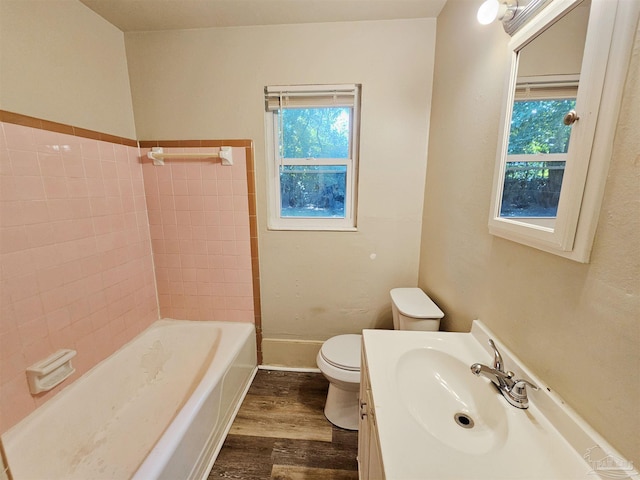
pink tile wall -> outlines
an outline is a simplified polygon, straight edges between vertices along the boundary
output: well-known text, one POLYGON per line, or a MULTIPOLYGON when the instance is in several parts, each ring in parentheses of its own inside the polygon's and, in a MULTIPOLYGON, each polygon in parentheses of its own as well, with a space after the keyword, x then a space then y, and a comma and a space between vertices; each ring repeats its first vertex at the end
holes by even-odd
MULTIPOLYGON (((67 385, 69 380, 49 392, 34 396, 29 393, 25 372, 27 367, 61 348, 72 348, 79 352, 73 361, 76 371, 71 380, 75 379, 113 352, 158 318, 158 312, 142 171, 136 148, 0 122, 0 396, 0 432, 3 432, 67 385)), ((229 276, 240 276, 242 261, 230 269, 229 276)), ((224 263, 237 256, 221 254, 224 263)), ((221 232, 222 252, 232 247, 225 244, 221 232)), ((236 241, 234 254, 243 245, 236 241)), ((171 265, 174 259, 165 258, 165 265, 171 265)), ((197 255, 195 246, 189 255, 197 255)), ((176 209, 175 235, 178 226, 176 209)), ((163 275, 170 275, 166 266, 163 275)), ((232 233, 225 231, 225 239, 232 233)))
MULTIPOLYGON (((156 166, 148 159, 142 164, 155 266, 161 316, 178 319, 254 322, 254 313, 246 160, 246 149, 233 147, 234 166, 223 166, 218 159, 168 159, 164 166, 156 166)), ((165 153, 217 152, 218 148, 164 148, 165 153)))

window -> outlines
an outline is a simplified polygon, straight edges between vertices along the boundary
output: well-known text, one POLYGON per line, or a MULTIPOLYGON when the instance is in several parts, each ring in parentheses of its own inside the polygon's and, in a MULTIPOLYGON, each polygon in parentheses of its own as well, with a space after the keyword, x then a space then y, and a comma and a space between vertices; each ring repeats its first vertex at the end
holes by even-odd
POLYGON ((563 123, 564 116, 576 106, 576 88, 574 83, 558 83, 551 85, 538 85, 534 83, 518 87, 513 105, 500 213, 500 217, 541 218, 556 218, 571 132, 571 127, 563 123))
POLYGON ((359 102, 360 87, 356 85, 328 85, 324 86, 271 86, 265 88, 266 122, 266 141, 268 169, 269 228, 287 230, 353 230, 356 226, 356 202, 359 102))

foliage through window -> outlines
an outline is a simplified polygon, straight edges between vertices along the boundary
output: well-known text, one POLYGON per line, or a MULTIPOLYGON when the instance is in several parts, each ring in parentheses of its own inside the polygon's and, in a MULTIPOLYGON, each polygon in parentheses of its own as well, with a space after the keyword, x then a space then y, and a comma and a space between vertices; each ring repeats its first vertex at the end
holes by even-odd
POLYGON ((355 227, 355 216, 359 88, 353 85, 341 86, 305 86, 269 87, 265 88, 267 137, 267 156, 269 164, 269 227, 275 229, 351 229, 355 227))
POLYGON ((519 99, 514 100, 510 132, 507 159, 500 214, 503 217, 545 217, 554 218, 557 213, 562 182, 571 132, 571 127, 563 124, 564 116, 575 107, 575 98, 549 98, 519 99))

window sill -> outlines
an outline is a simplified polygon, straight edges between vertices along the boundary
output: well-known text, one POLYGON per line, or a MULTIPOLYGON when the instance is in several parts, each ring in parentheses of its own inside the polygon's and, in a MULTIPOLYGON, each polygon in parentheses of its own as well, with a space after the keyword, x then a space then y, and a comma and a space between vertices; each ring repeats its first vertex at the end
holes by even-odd
POLYGON ((310 226, 309 227, 303 226, 267 226, 267 231, 305 231, 328 232, 356 232, 358 231, 357 227, 330 227, 322 228, 310 226))

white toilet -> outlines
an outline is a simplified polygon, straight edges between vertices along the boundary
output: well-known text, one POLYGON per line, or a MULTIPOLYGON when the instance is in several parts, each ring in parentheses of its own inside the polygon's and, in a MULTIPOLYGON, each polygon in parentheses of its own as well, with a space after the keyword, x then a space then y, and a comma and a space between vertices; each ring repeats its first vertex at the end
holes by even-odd
MULTIPOLYGON (((359 394, 360 375, 361 335, 357 334, 346 334, 333 337, 324 342, 316 358, 317 366, 330 383, 324 410, 325 417, 333 424, 344 429, 353 430, 358 430, 359 408, 358 398, 359 394)), ((438 331, 440 322, 444 314, 432 300, 419 288, 397 288, 391 290, 393 324, 395 330, 409 330, 438 331)))

